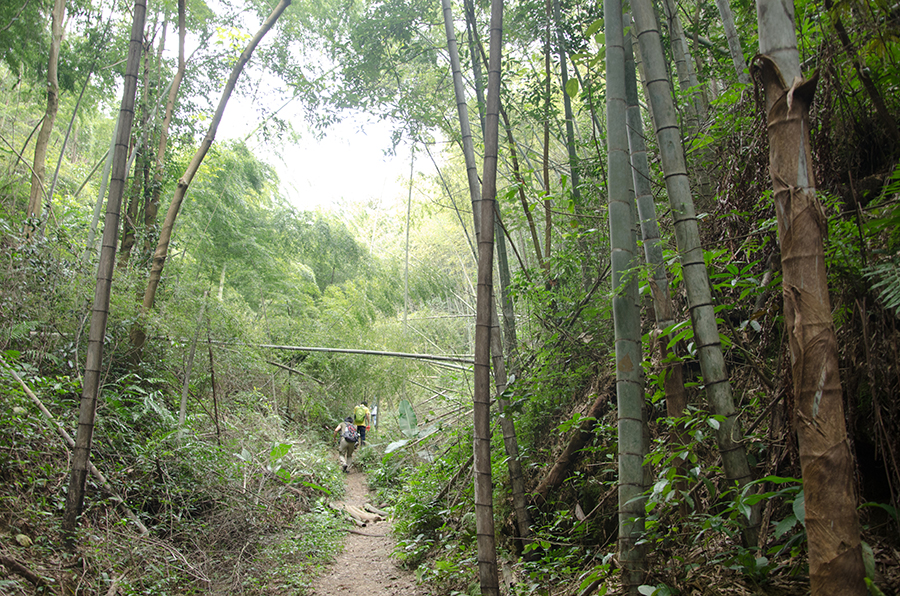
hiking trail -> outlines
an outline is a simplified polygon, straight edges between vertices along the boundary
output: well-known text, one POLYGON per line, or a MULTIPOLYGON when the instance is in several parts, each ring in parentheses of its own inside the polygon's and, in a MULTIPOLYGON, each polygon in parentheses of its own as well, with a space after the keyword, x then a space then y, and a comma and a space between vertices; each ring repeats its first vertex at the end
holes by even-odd
MULTIPOLYGON (((391 534, 391 520, 369 524, 354 529, 366 536, 348 531, 344 543, 344 549, 335 560, 311 585, 312 596, 424 596, 425 592, 416 583, 412 573, 397 566, 391 556, 395 542, 391 534)), ((346 504, 362 507, 370 500, 365 475, 351 468, 351 473, 346 476, 346 493, 343 501, 335 504, 341 507, 346 504)))

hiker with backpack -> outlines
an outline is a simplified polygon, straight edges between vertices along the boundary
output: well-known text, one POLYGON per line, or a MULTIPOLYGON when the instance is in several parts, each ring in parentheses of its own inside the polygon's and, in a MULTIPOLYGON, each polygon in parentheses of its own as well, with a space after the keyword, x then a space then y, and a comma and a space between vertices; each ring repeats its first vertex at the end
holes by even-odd
POLYGON ((353 417, 353 422, 357 427, 359 434, 361 447, 365 444, 366 433, 371 427, 371 414, 366 401, 363 401, 354 408, 353 417))
POLYGON ((360 435, 357 430, 357 426, 353 422, 353 418, 349 416, 334 429, 333 438, 340 437, 338 447, 339 458, 342 465, 342 469, 344 473, 348 473, 348 469, 352 464, 352 457, 355 450, 360 441, 360 435))

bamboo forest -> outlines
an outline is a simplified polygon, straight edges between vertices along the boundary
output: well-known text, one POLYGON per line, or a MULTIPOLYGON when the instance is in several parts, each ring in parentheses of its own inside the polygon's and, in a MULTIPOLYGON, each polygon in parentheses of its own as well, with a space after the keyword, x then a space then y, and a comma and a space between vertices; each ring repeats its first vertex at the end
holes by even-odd
POLYGON ((892 0, 205 0, 0 0, 0 595, 544 596, 900 596, 900 5, 892 0))

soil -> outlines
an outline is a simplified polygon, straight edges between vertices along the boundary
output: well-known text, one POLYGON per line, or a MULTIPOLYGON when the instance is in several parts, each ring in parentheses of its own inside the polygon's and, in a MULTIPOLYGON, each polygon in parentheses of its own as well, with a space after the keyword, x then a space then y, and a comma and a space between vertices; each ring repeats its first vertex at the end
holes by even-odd
MULTIPOLYGON (((313 596, 424 596, 425 592, 416 583, 413 574, 396 566, 391 556, 395 543, 391 533, 391 520, 371 524, 348 533, 344 543, 344 549, 331 566, 316 579, 311 587, 313 596)), ((344 501, 335 504, 339 506, 346 504, 362 507, 370 502, 368 488, 364 474, 355 471, 351 467, 351 473, 346 476, 347 489, 344 501)))

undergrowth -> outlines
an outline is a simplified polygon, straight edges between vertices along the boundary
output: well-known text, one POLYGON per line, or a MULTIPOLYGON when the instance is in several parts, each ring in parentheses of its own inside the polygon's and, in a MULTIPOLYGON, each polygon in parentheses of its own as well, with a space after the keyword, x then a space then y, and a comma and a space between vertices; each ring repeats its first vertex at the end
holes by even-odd
MULTIPOLYGON (((167 595, 224 592, 252 594, 302 594, 318 569, 333 558, 342 543, 344 522, 325 503, 342 495, 344 480, 321 437, 315 432, 300 433, 275 413, 227 408, 218 433, 205 416, 189 416, 186 428, 179 432, 176 415, 166 405, 171 389, 164 383, 128 375, 104 388, 104 399, 95 434, 92 462, 103 472, 115 494, 91 475, 74 549, 64 548, 58 525, 64 509, 69 463, 63 441, 52 424, 4 368, 0 380, 3 408, 10 413, 0 434, 0 526, 5 564, 14 559, 30 569, 50 592, 109 593, 115 585, 120 594, 167 595), (145 537, 124 513, 127 506, 150 531, 145 537)), ((65 376, 39 376, 7 350, 3 361, 19 374, 52 416, 65 427, 74 427, 74 402, 80 389, 78 381, 65 376)), ((10 576, 1 583, 3 594, 26 594, 33 588, 23 576, 10 576)))

